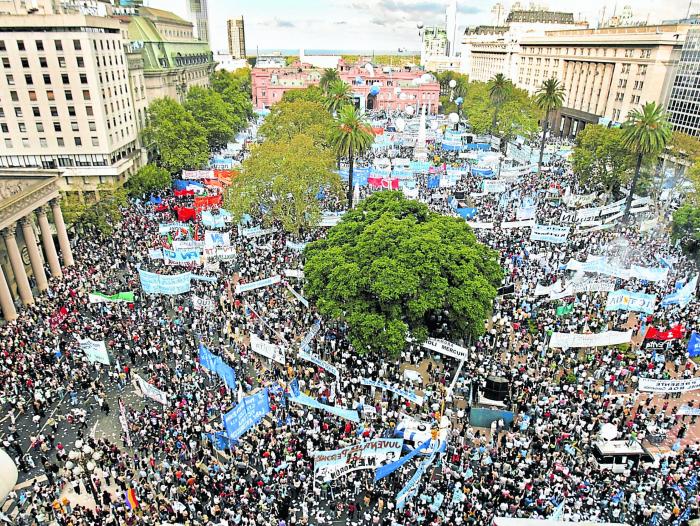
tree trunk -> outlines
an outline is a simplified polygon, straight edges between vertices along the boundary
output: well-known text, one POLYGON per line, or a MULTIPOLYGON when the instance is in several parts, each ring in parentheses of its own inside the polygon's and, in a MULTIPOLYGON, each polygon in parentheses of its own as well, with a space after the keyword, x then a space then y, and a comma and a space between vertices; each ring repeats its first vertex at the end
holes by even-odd
POLYGON ((542 134, 540 151, 538 163, 538 168, 537 170, 538 174, 541 173, 541 166, 543 161, 543 157, 545 145, 546 135, 548 127, 548 120, 549 112, 546 112, 544 121, 543 126, 543 130, 542 134))
POLYGON ((492 115, 491 131, 490 129, 491 135, 493 135, 496 128, 497 122, 498 108, 494 108, 493 117, 492 115))
POLYGON ((352 210, 353 204, 353 175, 354 161, 352 149, 349 153, 349 168, 348 191, 348 210, 352 210))
POLYGON ((635 172, 629 192, 626 200, 623 218, 623 222, 627 222, 629 218, 630 211, 634 193, 637 185, 642 163, 643 159, 643 156, 640 152, 638 155, 635 172))

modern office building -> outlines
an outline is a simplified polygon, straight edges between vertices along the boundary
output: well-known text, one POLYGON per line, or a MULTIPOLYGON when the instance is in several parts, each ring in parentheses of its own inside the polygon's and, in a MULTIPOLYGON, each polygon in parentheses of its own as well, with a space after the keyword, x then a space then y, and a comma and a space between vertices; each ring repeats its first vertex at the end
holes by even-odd
POLYGON ((700 137, 700 29, 690 29, 687 34, 679 59, 667 107, 669 118, 674 130, 696 137, 700 137))
POLYGON ((227 20, 227 29, 229 54, 235 59, 246 59, 245 34, 244 21, 242 16, 227 20))
POLYGON ((573 13, 550 11, 538 9, 530 10, 515 9, 510 11, 503 25, 485 25, 466 28, 462 42, 462 61, 461 70, 472 80, 486 82, 499 73, 514 81, 517 77, 520 60, 522 39, 526 37, 544 35, 546 31, 552 30, 588 27, 586 22, 579 22, 574 19, 573 13))
POLYGON ((186 0, 190 21, 192 22, 194 31, 194 36, 196 39, 209 45, 209 24, 208 15, 207 0, 186 0))
POLYGON ((521 50, 515 85, 533 93, 549 78, 559 78, 565 91, 565 104, 552 123, 554 132, 566 136, 573 136, 588 123, 618 123, 624 121, 630 110, 652 100, 663 105, 668 98, 686 35, 691 26, 681 25, 660 25, 593 29, 549 31, 543 36, 525 38, 520 42, 521 50))

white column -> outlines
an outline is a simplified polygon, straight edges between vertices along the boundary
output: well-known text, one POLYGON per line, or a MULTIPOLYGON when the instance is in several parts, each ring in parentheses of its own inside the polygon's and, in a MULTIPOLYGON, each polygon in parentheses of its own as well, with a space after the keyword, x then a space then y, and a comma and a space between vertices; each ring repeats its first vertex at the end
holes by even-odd
POLYGON ((29 255, 33 273, 39 292, 43 292, 48 288, 48 284, 41 256, 39 250, 31 221, 26 217, 21 220, 20 224, 21 224, 25 242, 29 255))
POLYGON ((9 287, 2 267, 0 267, 0 307, 2 307, 3 317, 8 322, 17 318, 17 313, 9 287))
POLYGON ((47 216, 45 207, 41 206, 36 212, 41 232, 42 242, 52 277, 61 277, 62 273, 55 245, 47 216))
POLYGON ((3 230, 3 236, 6 244, 11 265, 20 296, 22 302, 26 305, 33 304, 34 300, 21 256, 15 236, 16 230, 15 224, 3 230))
POLYGON ((62 213, 58 199, 54 199, 50 202, 51 204, 54 218, 54 222, 56 227, 59 243, 64 264, 67 267, 73 266, 74 261, 67 232, 63 218, 62 213))

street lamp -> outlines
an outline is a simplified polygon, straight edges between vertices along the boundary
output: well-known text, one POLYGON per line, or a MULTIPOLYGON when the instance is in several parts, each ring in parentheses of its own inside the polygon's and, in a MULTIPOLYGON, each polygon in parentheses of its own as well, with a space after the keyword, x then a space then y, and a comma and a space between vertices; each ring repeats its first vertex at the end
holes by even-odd
POLYGON ((455 79, 451 79, 449 82, 450 92, 450 102, 452 102, 453 101, 454 89, 456 87, 457 83, 455 79))

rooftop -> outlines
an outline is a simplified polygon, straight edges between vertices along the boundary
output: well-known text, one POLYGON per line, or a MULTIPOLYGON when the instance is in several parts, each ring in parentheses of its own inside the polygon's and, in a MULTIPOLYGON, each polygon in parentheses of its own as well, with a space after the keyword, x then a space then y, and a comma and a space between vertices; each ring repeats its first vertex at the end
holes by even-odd
POLYGON ((143 17, 166 21, 187 25, 191 25, 191 22, 188 21, 169 11, 158 9, 150 7, 139 7, 139 15, 143 17))
POLYGON ((573 13, 539 10, 514 10, 509 13, 505 23, 548 23, 571 24, 575 24, 573 13))

